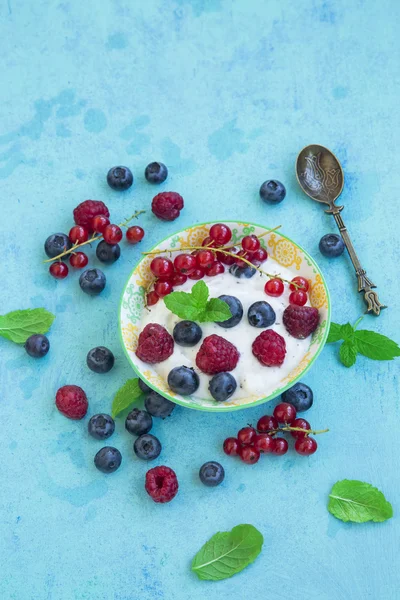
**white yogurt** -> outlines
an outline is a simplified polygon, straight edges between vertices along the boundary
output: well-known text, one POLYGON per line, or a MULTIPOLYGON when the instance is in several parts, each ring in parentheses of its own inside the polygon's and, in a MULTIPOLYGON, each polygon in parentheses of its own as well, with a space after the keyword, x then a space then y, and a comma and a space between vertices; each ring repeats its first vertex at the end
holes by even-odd
MULTIPOLYGON (((240 354, 240 358, 235 369, 231 372, 237 382, 237 389, 230 399, 237 399, 252 396, 265 397, 278 387, 279 382, 289 374, 300 362, 309 349, 311 338, 299 340, 289 335, 282 322, 283 311, 288 306, 290 290, 286 284, 284 293, 278 298, 267 296, 264 291, 266 278, 257 273, 250 279, 237 279, 226 270, 224 274, 213 277, 206 277, 202 280, 209 286, 210 298, 225 294, 237 297, 243 305, 243 317, 239 324, 232 328, 226 329, 215 323, 200 323, 203 334, 202 338, 196 346, 188 348, 174 344, 174 351, 171 357, 160 363, 153 365, 154 370, 166 381, 169 372, 175 367, 183 365, 194 368, 199 375, 200 385, 195 395, 201 398, 211 398, 208 388, 211 377, 201 372, 196 366, 195 358, 204 338, 212 334, 216 334, 226 339, 236 346, 240 354), (276 312, 276 322, 270 327, 285 339, 287 350, 284 362, 280 367, 269 367, 262 365, 252 353, 252 344, 255 339, 265 328, 257 328, 250 325, 247 318, 247 311, 254 302, 262 300, 267 301, 276 312)), ((174 327, 181 319, 167 309, 164 302, 160 300, 157 304, 144 311, 140 327, 141 332, 148 323, 157 323, 164 326, 172 334, 174 327)), ((289 281, 293 278, 293 272, 281 266, 269 257, 263 268, 272 274, 278 274, 289 281)), ((188 279, 185 284, 175 289, 178 291, 189 291, 196 282, 188 279)))

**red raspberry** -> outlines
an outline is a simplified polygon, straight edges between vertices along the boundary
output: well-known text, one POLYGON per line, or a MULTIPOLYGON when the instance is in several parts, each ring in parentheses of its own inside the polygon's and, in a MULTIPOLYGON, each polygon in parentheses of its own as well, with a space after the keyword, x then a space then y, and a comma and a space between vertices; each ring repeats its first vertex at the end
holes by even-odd
POLYGON ((160 219, 167 221, 172 221, 179 217, 180 213, 184 206, 184 201, 180 194, 173 192, 162 192, 155 196, 152 201, 152 212, 160 219))
POLYGON ((56 405, 59 411, 67 417, 74 420, 80 420, 86 415, 88 408, 88 403, 86 395, 81 387, 74 385, 66 385, 59 389, 56 394, 56 405))
POLYGON ((152 364, 164 361, 172 355, 174 346, 174 342, 172 337, 164 327, 158 324, 151 323, 146 325, 142 332, 140 333, 136 353, 139 359, 146 363, 152 364))
POLYGON ((165 503, 171 501, 176 496, 179 487, 177 477, 174 471, 170 468, 166 466, 158 466, 151 469, 146 473, 145 488, 147 492, 156 503, 165 503))
POLYGON ((284 338, 276 332, 270 329, 262 332, 254 341, 252 345, 252 351, 254 356, 258 359, 260 363, 266 366, 280 366, 284 361, 286 353, 286 344, 284 338))
POLYGON ((74 219, 76 224, 85 227, 92 232, 92 220, 95 216, 100 215, 104 215, 105 217, 109 217, 109 211, 106 205, 102 201, 92 200, 85 200, 76 207, 73 212, 74 219))
POLYGON ((316 308, 304 306, 290 305, 283 311, 283 323, 289 334, 298 339, 304 339, 314 332, 318 326, 320 317, 319 312, 316 308))
POLYGON ((234 345, 227 340, 215 334, 212 334, 204 339, 202 344, 196 356, 196 366, 203 372, 210 375, 233 370, 236 366, 240 356, 238 351, 234 345))

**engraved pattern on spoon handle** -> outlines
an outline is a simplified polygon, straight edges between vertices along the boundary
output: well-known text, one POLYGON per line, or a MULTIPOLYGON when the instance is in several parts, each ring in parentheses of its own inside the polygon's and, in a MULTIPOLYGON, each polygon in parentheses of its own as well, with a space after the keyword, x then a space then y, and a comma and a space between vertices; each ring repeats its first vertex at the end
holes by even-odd
POLYGON ((345 225, 339 211, 334 211, 333 215, 349 254, 357 275, 358 281, 358 292, 364 291, 364 299, 367 305, 367 312, 371 312, 377 316, 381 313, 381 309, 385 308, 385 305, 381 304, 378 297, 378 294, 371 289, 377 286, 367 277, 366 272, 362 267, 354 248, 345 225))

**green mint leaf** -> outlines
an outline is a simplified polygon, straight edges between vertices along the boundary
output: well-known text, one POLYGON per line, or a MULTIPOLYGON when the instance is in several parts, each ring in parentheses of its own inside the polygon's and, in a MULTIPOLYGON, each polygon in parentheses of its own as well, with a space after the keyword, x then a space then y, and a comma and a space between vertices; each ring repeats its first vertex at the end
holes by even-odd
POLYGON ((5 338, 18 344, 24 344, 29 337, 34 334, 43 334, 47 333, 56 316, 43 308, 36 308, 38 309, 17 310, 4 315, 0 316, 0 336, 5 338))
POLYGON ((231 311, 227 303, 223 301, 218 298, 211 298, 207 303, 205 310, 201 312, 197 320, 200 322, 222 322, 232 317, 231 311))
POLYGON ((339 356, 341 361, 344 366, 349 367, 353 366, 355 364, 357 355, 357 347, 354 340, 348 339, 343 342, 340 347, 339 352, 339 356))
POLYGON ((261 551, 263 543, 263 536, 254 526, 247 524, 235 526, 230 532, 218 532, 207 542, 203 546, 195 556, 192 563, 192 569, 200 579, 215 581, 226 579, 238 573, 254 561, 261 551))
POLYGON ((193 286, 191 290, 191 294, 196 303, 200 309, 205 308, 209 295, 209 290, 207 286, 204 281, 200 280, 193 286))
POLYGON ((134 378, 127 381, 116 393, 112 403, 111 416, 114 418, 120 414, 124 410, 129 407, 132 403, 142 395, 142 391, 139 387, 139 378, 134 378))
POLYGON ((331 322, 330 328, 328 336, 327 343, 331 343, 336 342, 341 340, 345 340, 351 337, 354 331, 352 326, 348 323, 343 325, 340 325, 336 323, 331 322))
POLYGON ((164 297, 164 303, 168 309, 182 319, 196 320, 198 315, 203 311, 199 308, 198 303, 192 295, 192 294, 184 292, 173 292, 164 297))
POLYGON ((354 333, 355 344, 359 353, 373 360, 391 360, 400 355, 400 349, 397 343, 382 334, 367 330, 359 330, 354 333))
POLYGON ((331 514, 337 518, 345 522, 350 521, 358 523, 368 522, 366 521, 383 522, 393 516, 393 510, 391 505, 385 498, 382 492, 368 483, 356 480, 347 480, 345 479, 334 484, 329 495, 328 509, 331 514))

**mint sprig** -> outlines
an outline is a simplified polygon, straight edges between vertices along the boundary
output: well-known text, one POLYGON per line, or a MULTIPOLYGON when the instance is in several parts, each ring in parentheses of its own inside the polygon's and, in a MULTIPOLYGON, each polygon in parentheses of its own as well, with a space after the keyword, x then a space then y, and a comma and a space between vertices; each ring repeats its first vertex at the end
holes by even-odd
POLYGON ((120 414, 124 410, 131 406, 135 401, 140 398, 143 393, 139 386, 139 378, 134 378, 126 381, 124 385, 119 389, 115 395, 112 403, 111 416, 114 418, 120 414))
POLYGON ((0 336, 5 338, 18 344, 24 344, 29 337, 34 334, 44 334, 48 332, 56 316, 43 308, 36 309, 16 310, 0 316, 0 336))
POLYGON ((191 292, 174 292, 164 297, 164 303, 168 309, 182 319, 200 322, 215 322, 224 321, 230 318, 232 314, 227 303, 217 298, 213 298, 209 299, 209 290, 204 281, 199 281, 192 287, 191 292))
POLYGON ((353 326, 349 323, 341 325, 335 323, 331 323, 327 343, 342 341, 339 351, 339 359, 346 367, 350 367, 354 365, 358 354, 360 354, 374 360, 392 360, 400 355, 400 349, 397 343, 384 335, 368 330, 356 330, 363 317, 361 317, 353 326))
POLYGON ((345 479, 334 484, 329 495, 328 510, 335 517, 345 522, 351 521, 358 523, 363 523, 368 521, 381 522, 385 521, 393 516, 393 510, 391 505, 386 499, 382 492, 368 483, 356 480, 347 480, 345 479))

